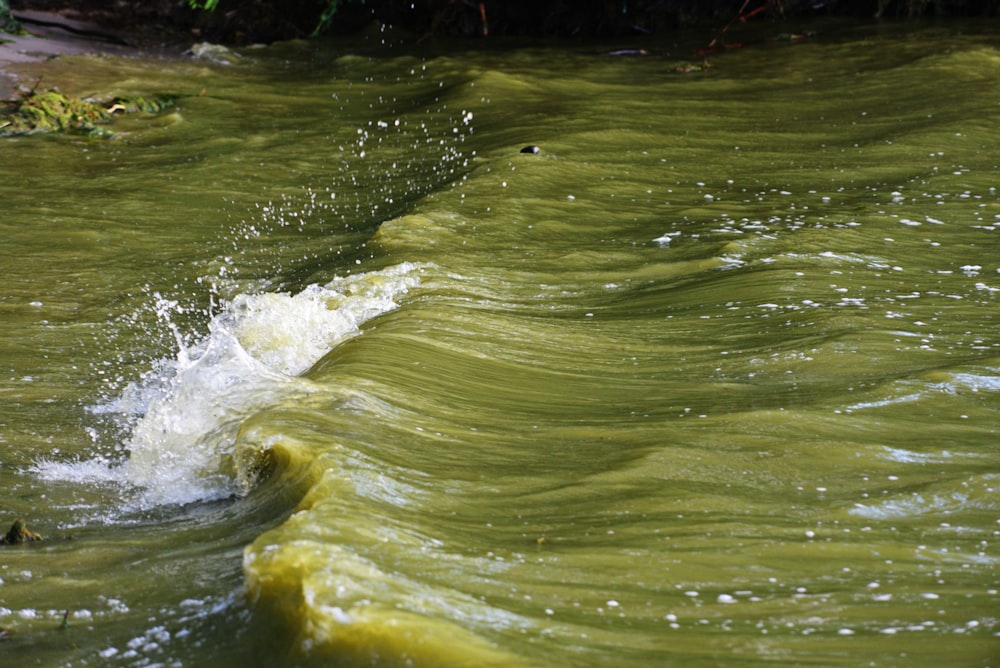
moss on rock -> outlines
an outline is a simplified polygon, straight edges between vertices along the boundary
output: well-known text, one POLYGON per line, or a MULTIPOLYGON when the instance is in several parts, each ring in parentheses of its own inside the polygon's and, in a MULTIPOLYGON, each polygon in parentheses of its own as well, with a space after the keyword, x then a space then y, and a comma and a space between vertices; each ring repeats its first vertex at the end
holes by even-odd
POLYGON ((19 99, 7 102, 4 109, 0 110, 0 137, 48 132, 64 132, 101 137, 114 137, 113 131, 101 126, 110 122, 115 112, 130 113, 140 112, 157 113, 174 105, 176 96, 130 97, 119 97, 108 100, 87 100, 69 96, 54 90, 42 92, 32 92, 19 99))
POLYGON ((158 95, 160 96, 146 97, 137 96, 133 97, 116 97, 111 101, 111 105, 108 109, 111 113, 120 111, 126 113, 134 113, 138 112, 151 113, 158 113, 174 106, 176 102, 176 96, 166 95, 158 95))

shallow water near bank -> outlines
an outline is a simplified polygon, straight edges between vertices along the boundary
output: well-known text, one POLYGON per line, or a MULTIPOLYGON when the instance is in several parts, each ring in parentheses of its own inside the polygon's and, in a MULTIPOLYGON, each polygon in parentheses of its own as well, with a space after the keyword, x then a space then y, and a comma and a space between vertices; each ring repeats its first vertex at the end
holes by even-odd
POLYGON ((0 299, 0 475, 8 523, 20 516, 47 540, 0 550, 0 623, 4 656, 41 665, 647 666, 652 665, 994 665, 1000 650, 998 535, 1000 531, 1000 331, 999 50, 988 24, 854 29, 830 24, 802 44, 767 40, 713 58, 707 72, 676 73, 700 41, 696 35, 646 44, 648 57, 612 57, 604 44, 402 47, 292 43, 242 51, 229 62, 85 57, 47 64, 40 72, 74 94, 178 94, 175 110, 116 120, 117 141, 35 135, 6 141, 0 247, 6 272, 0 299))

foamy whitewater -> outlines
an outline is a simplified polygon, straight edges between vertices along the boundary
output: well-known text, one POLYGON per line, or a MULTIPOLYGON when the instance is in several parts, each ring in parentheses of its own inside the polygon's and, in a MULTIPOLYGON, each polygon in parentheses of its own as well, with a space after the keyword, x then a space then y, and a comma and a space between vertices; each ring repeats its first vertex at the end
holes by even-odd
POLYGON ((207 336, 187 347, 180 341, 175 359, 162 361, 159 371, 127 387, 119 398, 94 410, 118 415, 123 420, 136 420, 125 446, 129 456, 123 461, 92 460, 70 463, 42 461, 34 469, 44 479, 83 482, 117 482, 135 491, 131 506, 136 509, 224 498, 245 492, 249 481, 233 460, 238 427, 250 414, 296 393, 310 393, 310 382, 300 376, 341 341, 357 334, 364 322, 398 307, 398 298, 420 283, 421 266, 406 262, 383 270, 336 278, 325 285, 311 285, 297 294, 275 293, 238 296, 210 321, 207 336))

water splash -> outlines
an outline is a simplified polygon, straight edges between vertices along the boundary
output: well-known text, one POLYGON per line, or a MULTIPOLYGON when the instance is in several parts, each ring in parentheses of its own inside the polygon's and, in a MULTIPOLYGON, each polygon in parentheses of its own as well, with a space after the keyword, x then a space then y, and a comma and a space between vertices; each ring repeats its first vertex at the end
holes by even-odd
MULTIPOLYGON (((138 509, 224 498, 245 492, 249 481, 235 459, 236 438, 241 424, 251 414, 290 396, 311 391, 309 382, 300 375, 340 342, 357 334, 363 323, 398 306, 397 299, 419 283, 422 266, 406 263, 385 269, 337 278, 324 285, 312 285, 298 293, 239 295, 211 320, 207 336, 191 344, 178 334, 176 357, 161 362, 153 373, 132 384, 114 401, 94 409, 134 424, 124 445, 128 455, 123 461, 92 460, 69 463, 41 462, 34 468, 42 478, 87 482, 116 481, 136 491, 133 505, 138 509)), ((170 302, 160 299, 156 308, 168 322, 170 302)))

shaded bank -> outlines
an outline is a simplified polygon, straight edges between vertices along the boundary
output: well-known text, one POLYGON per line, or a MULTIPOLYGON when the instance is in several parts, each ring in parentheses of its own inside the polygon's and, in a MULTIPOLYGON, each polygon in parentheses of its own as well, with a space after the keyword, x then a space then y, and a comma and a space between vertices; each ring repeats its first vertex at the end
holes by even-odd
POLYGON ((407 0, 293 0, 284 3, 273 0, 191 0, 190 4, 171 0, 152 0, 110 4, 97 0, 16 0, 10 3, 16 15, 19 10, 39 10, 63 13, 131 34, 135 38, 155 39, 185 33, 200 39, 230 43, 264 43, 325 32, 352 33, 375 21, 410 31, 419 36, 439 35, 458 36, 512 35, 542 37, 601 37, 659 33, 696 24, 809 15, 842 15, 868 19, 933 16, 996 17, 1000 12, 1000 0, 614 0, 559 1, 540 3, 527 0, 427 0, 418 3, 407 0))

